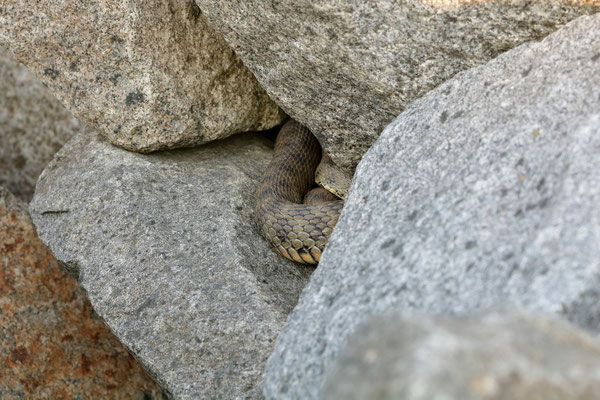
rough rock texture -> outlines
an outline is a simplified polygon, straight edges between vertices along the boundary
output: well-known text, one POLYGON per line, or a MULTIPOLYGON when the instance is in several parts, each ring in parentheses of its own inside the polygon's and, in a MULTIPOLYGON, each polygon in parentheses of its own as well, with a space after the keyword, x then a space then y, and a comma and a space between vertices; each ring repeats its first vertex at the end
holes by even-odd
POLYGON ((228 136, 236 132, 270 128, 282 120, 283 113, 268 97, 252 75, 219 35, 208 24, 193 0, 144 1, 104 0, 92 3, 79 0, 65 2, 46 0, 35 2, 35 13, 30 3, 17 0, 6 0, 0 6, 0 44, 9 48, 17 60, 22 62, 44 82, 78 119, 98 129, 113 143, 135 151, 147 152, 159 149, 193 145, 228 136))
POLYGON ((22 65, 13 60, 5 49, 0 48, 0 185, 10 190, 13 194, 26 201, 31 199, 37 178, 50 159, 74 133, 84 128, 41 83, 22 65))
POLYGON ((458 72, 484 63, 500 53, 529 40, 542 38, 577 16, 600 10, 600 0, 504 0, 500 1, 438 0, 367 1, 361 0, 335 0, 229 1, 195 0, 215 28, 219 30, 274 100, 291 116, 311 129, 337 165, 350 172, 384 128, 409 104, 458 72))
POLYGON ((580 18, 541 42, 523 45, 478 68, 463 72, 408 107, 385 131, 361 161, 341 215, 318 267, 280 337, 266 367, 264 387, 268 398, 318 398, 324 374, 352 329, 369 315, 394 307, 437 313, 458 313, 509 301, 534 309, 561 314, 577 324, 600 334, 600 212, 600 111, 600 15, 580 18))
POLYGON ((371 319, 350 337, 348 345, 341 353, 326 381, 324 399, 362 400, 367 399, 390 400, 394 399, 417 400, 443 399, 450 400, 595 400, 600 398, 600 342, 566 323, 542 317, 507 310, 465 318, 437 318, 411 317, 394 314, 371 319))
POLYGON ((14 197, 5 189, 0 186, 0 366, 0 398, 4 400, 31 399, 161 399, 162 393, 93 311, 83 291, 74 279, 63 272, 49 251, 38 238, 24 203, 14 197))
POLYGON ((272 154, 268 141, 257 134, 245 134, 194 149, 142 155, 121 150, 100 139, 90 141, 78 136, 68 142, 40 177, 30 209, 40 237, 67 268, 77 274, 96 311, 171 397, 182 399, 261 398, 261 374, 274 343, 312 270, 283 259, 271 249, 255 227, 252 212, 256 185, 272 154))

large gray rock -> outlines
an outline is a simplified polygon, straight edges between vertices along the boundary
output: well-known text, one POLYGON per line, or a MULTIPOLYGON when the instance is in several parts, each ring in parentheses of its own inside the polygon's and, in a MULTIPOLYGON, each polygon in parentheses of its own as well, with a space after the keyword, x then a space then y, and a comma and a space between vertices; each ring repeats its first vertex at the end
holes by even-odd
POLYGON ((337 165, 350 172, 384 128, 409 104, 460 71, 485 63, 500 53, 527 41, 544 37, 575 17, 600 10, 600 0, 532 0, 473 1, 467 0, 294 0, 242 2, 195 0, 215 28, 219 30, 270 95, 291 116, 311 129, 337 165))
POLYGON ((51 158, 73 134, 84 129, 84 125, 74 118, 37 78, 21 64, 13 60, 4 48, 0 48, 0 186, 4 186, 21 199, 27 202, 31 199, 37 178, 51 158))
POLYGON ((600 342, 566 323, 531 314, 505 310, 466 318, 441 318, 413 317, 394 314, 372 318, 350 337, 348 345, 341 353, 326 381, 324 398, 334 400, 394 399, 417 400, 596 400, 600 398, 600 342))
POLYGON ((127 152, 99 139, 76 137, 66 144, 40 177, 30 209, 40 237, 69 271, 77 275, 95 310, 167 393, 178 399, 210 398, 214 399, 261 398, 261 373, 276 338, 312 270, 299 266, 278 256, 261 237, 254 225, 252 214, 255 187, 272 154, 267 140, 256 134, 244 134, 195 149, 145 155, 127 152))
POLYGON ((529 43, 504 54, 486 65, 460 74, 408 107, 384 132, 359 165, 342 214, 317 269, 280 337, 266 367, 264 387, 267 398, 318 398, 325 374, 350 332, 369 315, 395 307, 430 313, 462 313, 510 300, 528 308, 560 314, 579 325, 600 334, 600 212, 600 48, 600 15, 579 19, 539 43, 529 43))
POLYGON ((97 129, 113 143, 131 150, 142 152, 200 144, 238 132, 269 128, 281 122, 283 114, 221 37, 208 24, 193 0, 143 1, 102 0, 91 3, 83 0, 64 1, 42 0, 33 4, 17 0, 6 0, 0 6, 0 44, 10 49, 15 57, 37 75, 77 118, 97 129))

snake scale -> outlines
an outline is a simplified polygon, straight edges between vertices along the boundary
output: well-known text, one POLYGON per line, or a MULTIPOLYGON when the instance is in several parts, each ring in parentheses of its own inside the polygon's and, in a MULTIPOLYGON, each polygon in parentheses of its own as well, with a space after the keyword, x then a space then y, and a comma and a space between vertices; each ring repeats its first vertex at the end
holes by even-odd
POLYGON ((284 257, 300 263, 317 264, 336 223, 344 202, 322 188, 313 189, 316 169, 321 160, 321 148, 319 143, 309 130, 296 121, 290 120, 281 129, 276 140, 273 158, 262 177, 256 195, 255 215, 260 232, 284 257))

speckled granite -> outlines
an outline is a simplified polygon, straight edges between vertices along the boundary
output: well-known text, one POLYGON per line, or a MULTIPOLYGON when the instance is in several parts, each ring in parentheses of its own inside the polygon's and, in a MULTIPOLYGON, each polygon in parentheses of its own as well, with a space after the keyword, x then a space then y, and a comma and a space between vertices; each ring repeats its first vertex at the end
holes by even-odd
POLYGON ((41 0, 33 4, 19 0, 5 0, 0 5, 0 45, 6 46, 19 62, 23 62, 78 119, 99 130, 113 143, 134 151, 146 152, 159 149, 195 145, 244 131, 266 129, 281 122, 283 114, 221 37, 207 23, 203 15, 192 0, 169 0, 133 1, 106 0, 91 2, 79 0, 65 1, 41 0))
POLYGON ((45 166, 68 139, 76 132, 86 129, 83 124, 73 117, 39 80, 21 64, 13 60, 4 48, 0 48, 0 186, 4 186, 16 196, 27 202, 31 199, 37 178, 45 166))
POLYGON ((219 30, 274 100, 291 116, 311 129, 336 164, 350 172, 385 127, 409 104, 460 71, 485 63, 500 53, 527 41, 542 38, 577 16, 600 11, 600 0, 503 0, 499 1, 483 0, 283 0, 229 1, 195 0, 215 28, 219 30))
POLYGON ((579 18, 543 40, 514 48, 483 66, 462 72, 409 106, 385 131, 360 162, 343 210, 318 267, 279 337, 266 367, 263 384, 267 399, 319 399, 324 377, 353 329, 370 316, 394 308, 425 314, 460 314, 509 302, 537 311, 556 314, 583 328, 600 334, 600 126, 600 14, 579 18))
POLYGON ((15 198, 5 189, 0 187, 0 396, 1 400, 42 399, 133 399, 146 400, 163 398, 161 392, 93 311, 83 291, 74 279, 63 272, 47 248, 38 238, 26 210, 26 205, 15 198))

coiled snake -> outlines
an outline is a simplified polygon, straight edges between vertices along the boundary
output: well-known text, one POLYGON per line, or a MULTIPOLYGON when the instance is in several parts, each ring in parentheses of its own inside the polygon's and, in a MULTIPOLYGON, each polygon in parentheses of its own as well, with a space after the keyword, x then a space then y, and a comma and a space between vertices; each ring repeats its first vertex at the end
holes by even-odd
POLYGON ((262 176, 257 193, 255 215, 260 232, 284 257, 300 263, 317 264, 336 223, 344 202, 322 188, 310 189, 314 187, 315 171, 321 160, 321 147, 316 139, 308 129, 295 121, 290 120, 281 129, 276 139, 273 159, 262 176))

